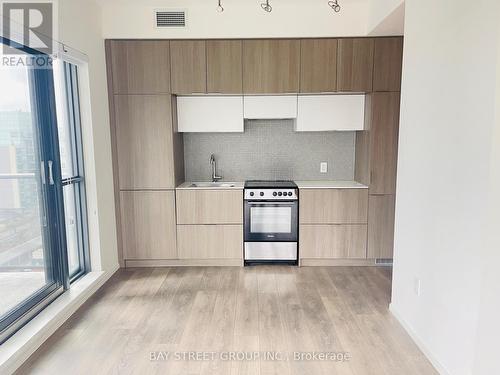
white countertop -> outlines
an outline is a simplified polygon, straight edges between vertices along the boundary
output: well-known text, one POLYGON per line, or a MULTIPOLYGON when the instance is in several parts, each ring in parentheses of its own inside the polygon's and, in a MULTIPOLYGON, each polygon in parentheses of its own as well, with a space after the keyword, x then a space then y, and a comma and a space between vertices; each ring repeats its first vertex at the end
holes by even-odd
POLYGON ((320 188, 329 189, 366 189, 369 187, 355 181, 332 180, 330 181, 294 181, 300 189, 322 189, 320 188))
POLYGON ((211 183, 208 181, 188 181, 176 187, 176 189, 183 190, 242 190, 244 187, 244 182, 240 181, 234 182, 231 181, 227 182, 226 181, 218 182, 221 184, 226 184, 226 186, 215 186, 216 185, 209 186, 207 185, 211 183), (205 186, 193 186, 193 184, 208 184, 205 186), (228 185, 235 185, 233 186, 227 186, 228 185))

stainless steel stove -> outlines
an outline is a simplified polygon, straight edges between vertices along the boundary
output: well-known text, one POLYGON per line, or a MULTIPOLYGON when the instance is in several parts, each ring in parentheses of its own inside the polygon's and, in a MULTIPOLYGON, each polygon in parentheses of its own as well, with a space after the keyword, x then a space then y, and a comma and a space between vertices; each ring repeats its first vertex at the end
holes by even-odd
POLYGON ((244 197, 244 254, 245 264, 266 263, 283 263, 296 265, 298 261, 298 189, 296 184, 292 181, 249 180, 245 182, 244 197))

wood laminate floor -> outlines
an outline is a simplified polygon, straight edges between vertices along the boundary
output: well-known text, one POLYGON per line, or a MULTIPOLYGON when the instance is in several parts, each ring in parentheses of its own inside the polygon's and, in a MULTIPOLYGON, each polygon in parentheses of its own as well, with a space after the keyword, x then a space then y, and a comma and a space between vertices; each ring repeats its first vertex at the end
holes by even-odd
POLYGON ((355 375, 376 374, 438 374, 389 311, 391 280, 390 269, 370 267, 304 267, 258 266, 249 268, 215 267, 182 267, 121 270, 73 316, 18 370, 19 374, 230 374, 301 374, 329 374, 355 375), (335 352, 338 360, 344 352, 350 358, 346 361, 333 361, 335 352), (299 354, 303 360, 296 360, 299 354))

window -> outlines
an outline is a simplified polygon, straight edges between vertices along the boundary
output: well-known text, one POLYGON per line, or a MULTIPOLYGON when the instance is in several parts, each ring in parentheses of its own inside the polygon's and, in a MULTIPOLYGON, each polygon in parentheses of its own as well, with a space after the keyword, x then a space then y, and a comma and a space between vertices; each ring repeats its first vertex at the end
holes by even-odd
POLYGON ((49 56, 0 37, 0 46, 7 44, 14 48, 16 53, 24 59, 36 58, 47 62, 44 68, 32 68, 25 64, 0 68, 0 334, 0 344, 69 287, 71 282, 89 270, 88 244, 82 143, 81 136, 77 66, 68 62, 57 61, 52 67, 49 56))

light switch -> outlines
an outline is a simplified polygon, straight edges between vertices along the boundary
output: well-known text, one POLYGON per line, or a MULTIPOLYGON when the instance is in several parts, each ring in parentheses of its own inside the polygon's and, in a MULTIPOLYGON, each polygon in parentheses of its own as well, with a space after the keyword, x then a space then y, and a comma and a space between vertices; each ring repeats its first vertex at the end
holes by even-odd
POLYGON ((326 162, 321 162, 320 165, 320 173, 327 173, 328 171, 328 163, 326 162))

